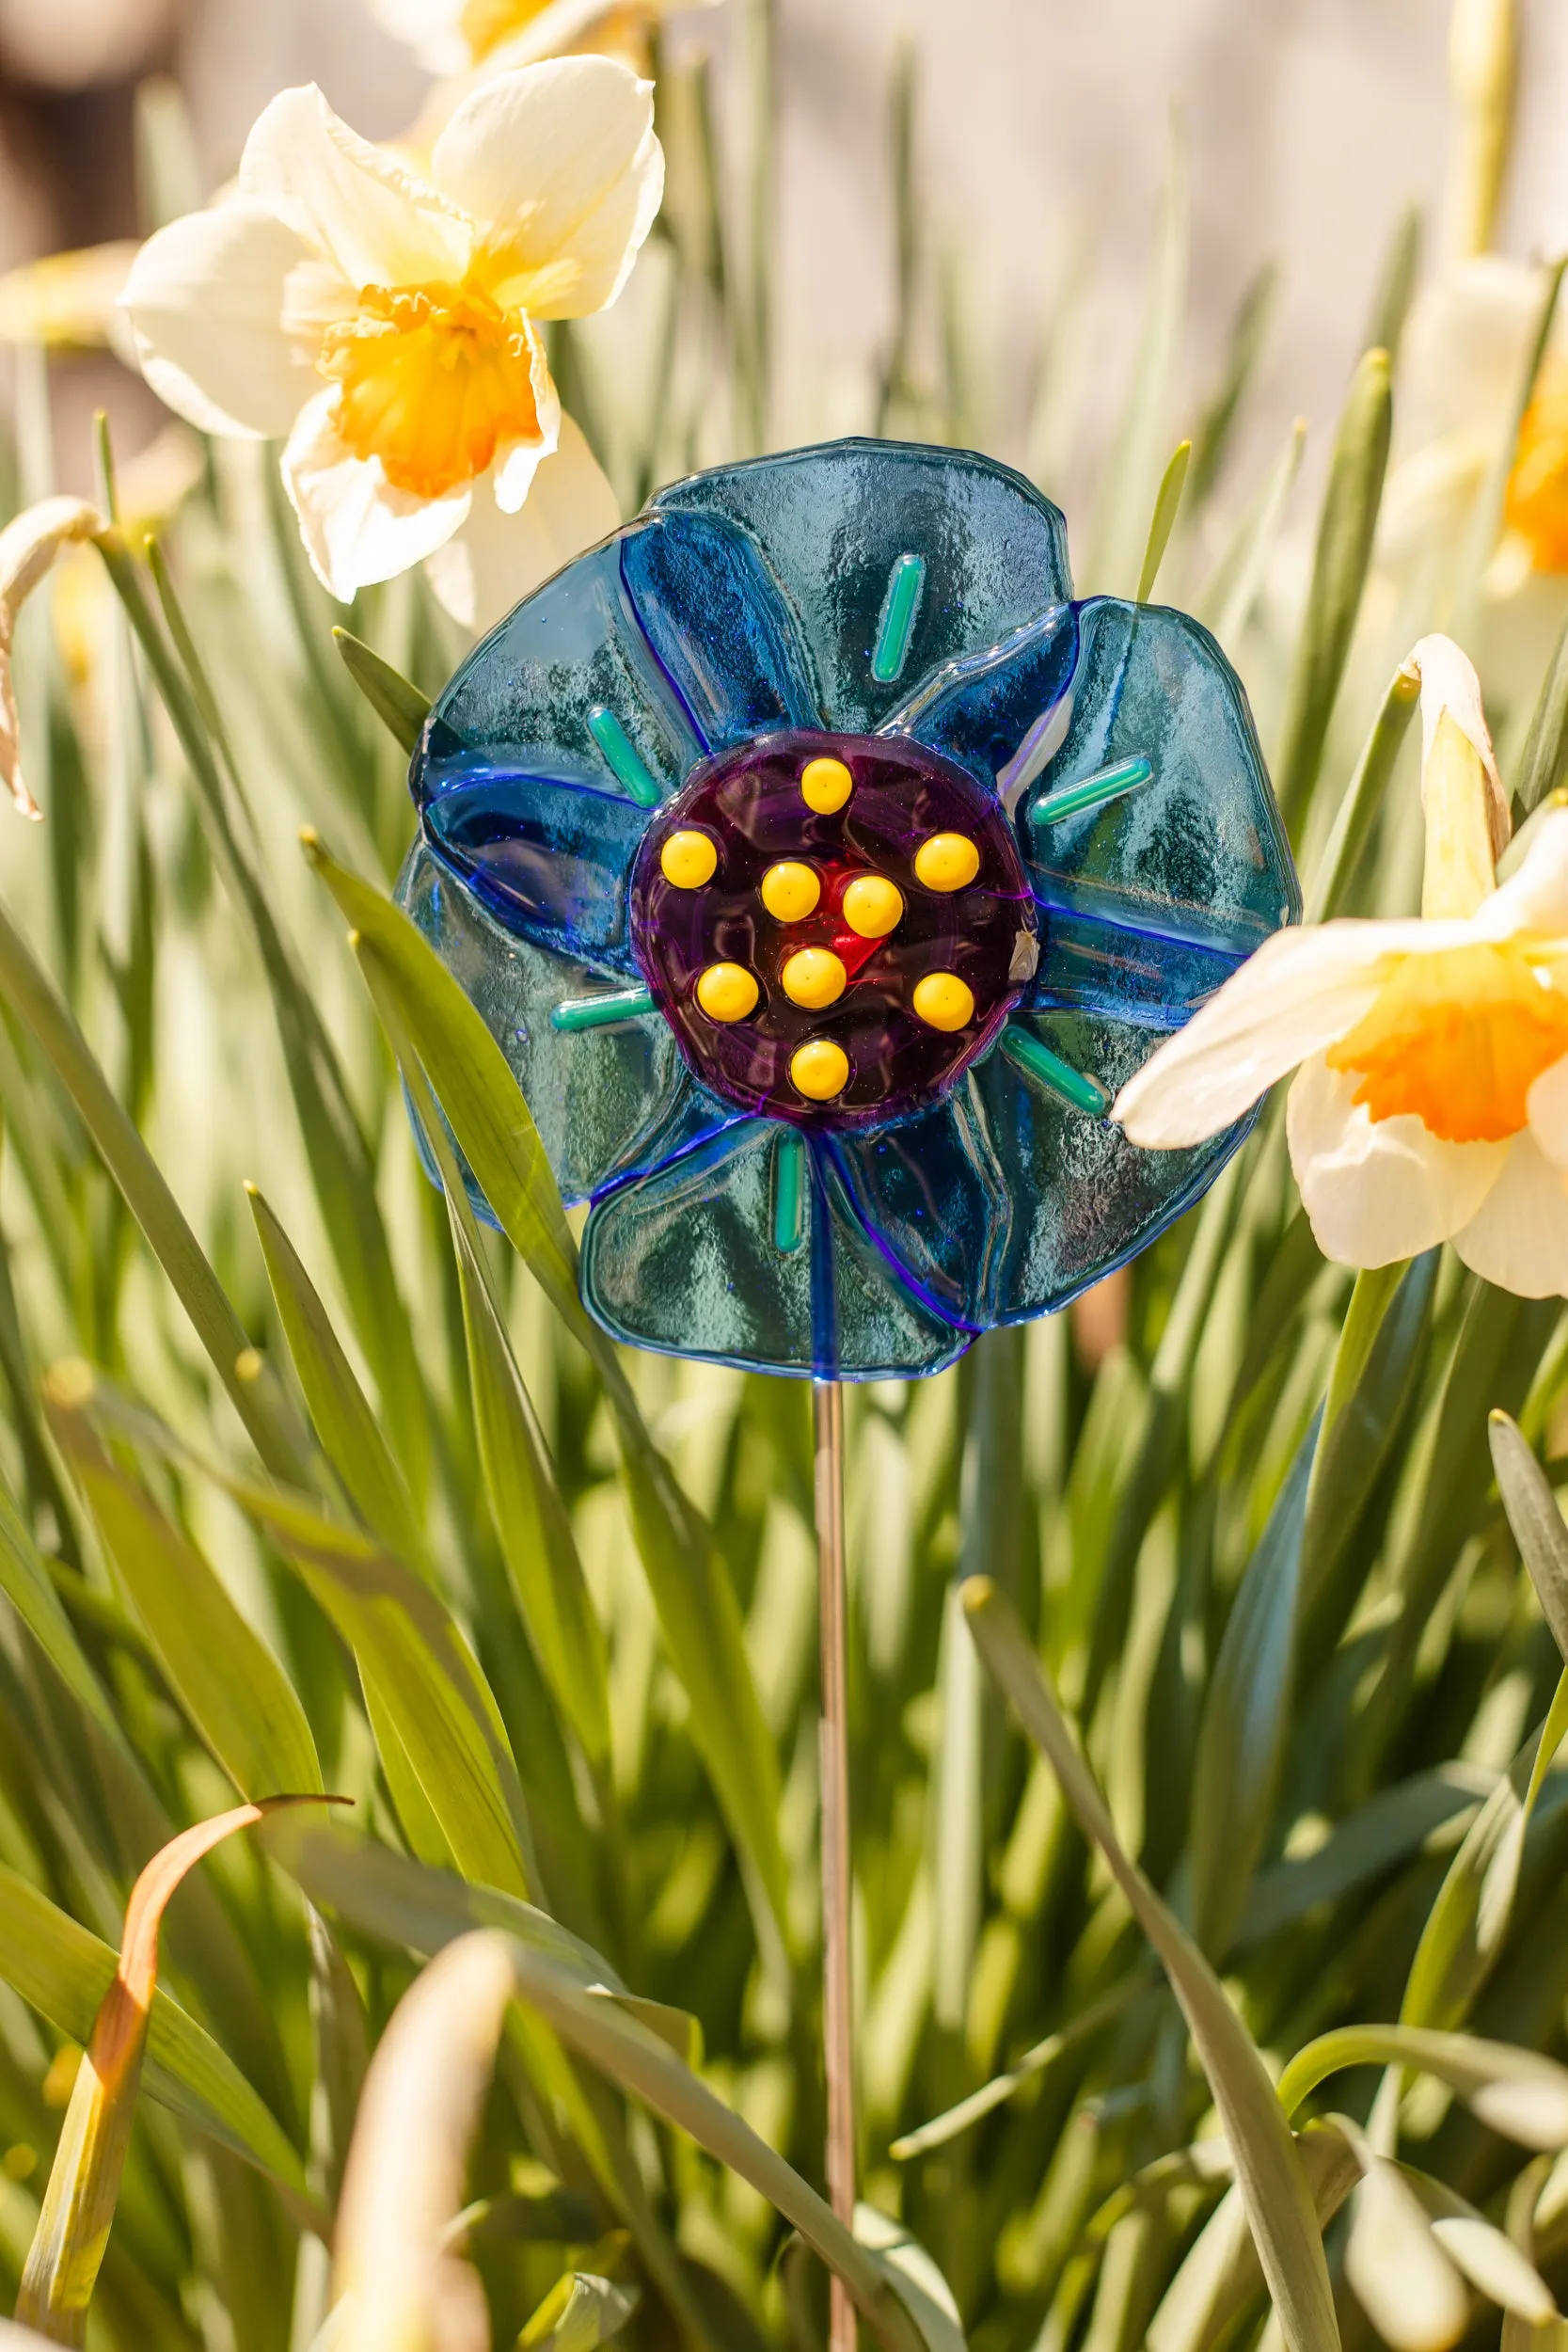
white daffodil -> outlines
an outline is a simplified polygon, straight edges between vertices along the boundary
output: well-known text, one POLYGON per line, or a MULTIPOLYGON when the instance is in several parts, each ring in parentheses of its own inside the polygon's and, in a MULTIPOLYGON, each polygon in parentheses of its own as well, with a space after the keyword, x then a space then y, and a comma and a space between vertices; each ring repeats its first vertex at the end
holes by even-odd
POLYGON ((1498 888, 1493 864, 1507 837, 1507 818, 1472 665, 1449 639, 1426 638, 1410 659, 1421 675, 1427 855, 1422 917, 1403 920, 1338 920, 1275 933, 1124 1087, 1112 1112, 1133 1142, 1150 1148, 1183 1148, 1224 1130, 1280 1077, 1296 1068, 1286 1114, 1291 1160, 1313 1232, 1327 1257, 1363 1268, 1390 1263, 1449 1240, 1474 1272, 1523 1296, 1568 1295, 1568 808, 1540 818, 1519 868, 1498 888))
POLYGON ((423 561, 448 610, 478 628, 619 522, 615 497, 578 427, 561 412, 538 326, 606 309, 622 288, 661 200, 664 159, 652 125, 652 87, 605 57, 577 57, 499 75, 471 91, 436 139, 425 177, 356 135, 312 87, 282 92, 252 129, 233 188, 210 208, 161 230, 138 254, 123 297, 147 380, 173 409, 211 434, 283 439, 282 475, 314 568, 341 600, 423 561))
POLYGON ((641 65, 646 58, 648 27, 667 15, 693 7, 716 5, 716 0, 368 0, 372 14, 394 37, 409 45, 427 71, 441 76, 462 75, 480 68, 520 65, 572 53, 597 52, 641 65))

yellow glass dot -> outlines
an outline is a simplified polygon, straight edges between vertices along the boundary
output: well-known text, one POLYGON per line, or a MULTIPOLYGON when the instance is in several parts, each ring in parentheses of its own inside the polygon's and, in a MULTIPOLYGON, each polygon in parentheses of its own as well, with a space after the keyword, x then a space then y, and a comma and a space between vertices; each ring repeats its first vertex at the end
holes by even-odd
POLYGON ((809 1100, 818 1102, 830 1101, 843 1091, 849 1075, 848 1058, 843 1048, 832 1040, 820 1038, 808 1041, 796 1050, 791 1061, 790 1074, 797 1090, 809 1100))
POLYGON ((810 808, 819 814, 832 814, 842 808, 849 797, 853 785, 851 771, 842 760, 832 756, 819 756, 810 761, 803 770, 800 779, 801 795, 810 808))
POLYGON ((922 1022, 939 1031, 952 1032, 963 1028, 974 1017, 974 1002, 973 992, 961 977, 950 972, 928 973, 917 983, 912 995, 913 1010, 922 1022))
POLYGON ((675 887, 687 890, 700 888, 713 878, 718 863, 717 849, 708 834, 691 829, 682 829, 672 834, 662 846, 659 863, 664 878, 675 887))
POLYGON ((811 866, 796 861, 781 861, 768 869, 760 884, 760 894, 766 910, 780 922, 790 923, 800 921, 814 913, 820 899, 820 881, 811 866))
POLYGON ((706 968, 697 981, 696 993, 699 1006, 714 1022, 732 1024, 745 1020, 755 1009, 759 995, 758 984, 752 974, 740 965, 731 962, 721 962, 706 968))
POLYGON ((846 923, 859 937, 876 939, 887 936, 896 927, 904 913, 903 896, 891 881, 879 875, 861 874, 846 887, 841 906, 846 923))
POLYGON ((980 867, 979 850, 972 839, 959 834, 944 833, 930 836, 918 850, 914 862, 915 876, 927 890, 950 894, 972 883, 980 867))
POLYGON ((843 994, 847 982, 845 965, 831 949, 808 946, 788 957, 780 975, 784 993, 794 1004, 816 1010, 832 1005, 843 994))

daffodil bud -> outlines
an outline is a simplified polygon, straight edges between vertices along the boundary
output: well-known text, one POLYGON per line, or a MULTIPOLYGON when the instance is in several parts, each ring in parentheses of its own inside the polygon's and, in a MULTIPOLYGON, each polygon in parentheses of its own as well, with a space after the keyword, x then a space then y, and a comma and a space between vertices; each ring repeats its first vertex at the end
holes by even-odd
POLYGON ((1413 650, 1405 668, 1419 679, 1423 735, 1421 793, 1426 830, 1422 912, 1426 918, 1470 916, 1496 887, 1496 861, 1508 842, 1511 827, 1507 799, 1501 788, 1475 669, 1459 646, 1443 635, 1423 638, 1413 650))
POLYGON ((1511 140, 1516 57, 1516 0, 1454 0, 1449 28, 1449 78, 1455 117, 1451 201, 1454 245, 1461 259, 1489 248, 1511 140))

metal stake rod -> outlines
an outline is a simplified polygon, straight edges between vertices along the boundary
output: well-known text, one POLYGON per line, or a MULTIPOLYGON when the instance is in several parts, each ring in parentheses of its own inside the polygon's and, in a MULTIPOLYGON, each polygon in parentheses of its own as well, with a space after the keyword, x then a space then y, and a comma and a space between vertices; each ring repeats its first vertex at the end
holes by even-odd
MULTIPOLYGON (((852 2029, 851 1897, 847 1748, 846 1583, 844 1521, 844 1410, 842 1383, 814 1382, 815 1493, 819 1574, 820 1696, 820 1837, 824 1967, 824 2058, 828 2117, 826 2170, 831 2204, 845 2227, 852 2227, 855 2208, 855 2121, 852 2029)), ((835 2275, 831 2281, 830 2352, 856 2352, 855 2309, 844 2283, 835 2275)))

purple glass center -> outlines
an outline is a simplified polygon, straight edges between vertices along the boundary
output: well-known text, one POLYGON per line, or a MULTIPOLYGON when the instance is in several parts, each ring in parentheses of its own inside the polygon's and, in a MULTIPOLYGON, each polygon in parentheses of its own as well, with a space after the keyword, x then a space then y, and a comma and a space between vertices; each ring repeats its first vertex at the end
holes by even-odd
POLYGON ((785 731, 756 739, 699 767, 650 823, 630 877, 632 941, 646 983, 697 1077, 741 1108, 809 1126, 849 1128, 879 1124, 935 1101, 992 1041, 1034 974, 1040 915, 1024 879, 1010 827, 1001 805, 958 766, 908 739, 785 731), (780 977, 788 959, 804 946, 829 948, 843 963, 847 983, 835 1003, 816 1010, 790 1001, 780 977), (843 893, 858 875, 884 876, 902 894, 903 914, 888 936, 860 937, 843 914, 843 893), (953 891, 925 887, 914 869, 921 846, 937 834, 961 834, 979 854, 974 880, 953 891), (770 868, 786 861, 810 866, 821 885, 817 907, 800 921, 780 921, 766 909, 760 888, 770 868), (738 965, 756 981, 757 1004, 744 1020, 712 1020, 697 1000, 702 974, 719 963, 738 965), (812 1040, 832 1040, 848 1059, 847 1079, 832 1100, 807 1100, 790 1076, 795 1053, 812 1040), (931 974, 954 974, 973 993, 974 1013, 957 1030, 935 1027, 914 1010, 916 984, 931 974), (713 877, 698 887, 678 887, 664 876, 660 854, 674 833, 701 833, 717 852, 713 877), (825 757, 844 762, 854 782, 846 803, 829 815, 815 812, 802 797, 801 776, 809 762, 825 757))

